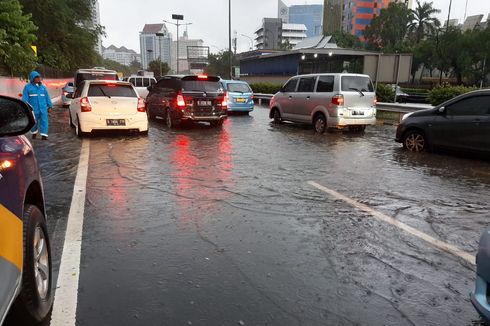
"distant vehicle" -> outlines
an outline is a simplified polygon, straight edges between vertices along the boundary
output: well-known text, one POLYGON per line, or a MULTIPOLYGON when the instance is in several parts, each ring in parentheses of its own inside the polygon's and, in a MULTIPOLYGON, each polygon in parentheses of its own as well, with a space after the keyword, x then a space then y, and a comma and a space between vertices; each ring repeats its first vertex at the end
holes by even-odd
POLYGON ((244 81, 232 80, 221 80, 223 87, 227 94, 229 100, 228 103, 228 112, 245 112, 247 113, 253 111, 254 107, 254 99, 253 92, 248 83, 244 81))
POLYGON ((196 76, 166 76, 162 78, 154 85, 148 88, 149 92, 147 99, 147 106, 149 118, 154 120, 157 116, 164 117, 168 127, 172 128, 186 121, 195 122, 208 122, 213 126, 221 126, 227 117, 227 111, 228 99, 222 88, 219 77, 202 75, 196 76))
POLYGON ((427 150, 432 150, 437 148, 465 152, 490 153, 490 90, 481 90, 467 93, 450 100, 434 108, 413 112, 405 115, 397 129, 396 136, 396 141, 402 143, 405 148, 411 151, 419 152, 427 150))
POLYGON ((490 324, 490 304, 489 300, 490 288, 490 227, 483 234, 480 239, 479 248, 476 258, 477 268, 476 275, 475 290, 470 296, 471 301, 477 311, 483 319, 486 324, 490 324))
POLYGON ((426 93, 411 93, 409 94, 403 91, 400 86, 391 85, 394 92, 396 88, 396 98, 398 103, 427 103, 428 98, 428 94, 426 93))
POLYGON ((140 70, 137 72, 137 76, 146 77, 155 77, 154 72, 150 71, 142 70, 140 70))
POLYGON ((29 131, 35 122, 31 107, 22 101, 0 95, 0 281, 0 326, 10 309, 15 306, 15 313, 27 319, 26 323, 36 325, 46 319, 51 309, 53 301, 53 291, 50 243, 46 224, 46 220, 43 187, 35 155, 31 144, 23 134, 29 131))
POLYGON ((368 75, 338 73, 334 74, 318 74, 302 75, 291 78, 273 98, 270 103, 270 118, 277 122, 286 121, 313 124, 316 132, 323 133, 328 129, 339 128, 337 129, 347 128, 359 130, 364 130, 367 125, 372 125, 376 123, 376 98, 372 81, 368 75))
POLYGON ((131 83, 136 89, 138 93, 141 98, 146 99, 147 96, 149 91, 148 92, 148 87, 153 85, 157 82, 155 78, 153 77, 129 76, 131 77, 125 77, 122 81, 127 81, 131 83))
POLYGON ((76 89, 83 81, 88 80, 110 80, 117 81, 118 77, 117 72, 113 70, 108 70, 101 68, 83 69, 79 69, 75 74, 74 81, 76 89))
POLYGON ((121 81, 109 81, 87 80, 81 83, 74 93, 72 102, 70 106, 70 125, 74 127, 78 136, 81 137, 96 130, 132 130, 144 133, 148 133, 148 121, 144 99, 140 98, 132 84, 121 81))
POLYGON ((71 99, 67 97, 70 93, 72 95, 74 92, 74 83, 72 82, 68 82, 62 89, 62 94, 61 96, 62 104, 64 107, 68 107, 70 104, 71 103, 71 99))

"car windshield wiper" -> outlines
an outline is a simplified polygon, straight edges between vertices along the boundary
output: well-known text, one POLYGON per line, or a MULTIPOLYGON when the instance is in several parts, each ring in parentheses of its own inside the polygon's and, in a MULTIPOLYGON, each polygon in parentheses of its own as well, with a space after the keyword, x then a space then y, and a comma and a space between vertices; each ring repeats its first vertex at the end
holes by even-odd
POLYGON ((364 93, 360 90, 356 88, 352 88, 352 87, 348 89, 353 90, 359 92, 361 96, 364 96, 364 93))
POLYGON ((107 95, 101 86, 98 87, 104 96, 109 98, 110 100, 111 98, 111 96, 107 95))

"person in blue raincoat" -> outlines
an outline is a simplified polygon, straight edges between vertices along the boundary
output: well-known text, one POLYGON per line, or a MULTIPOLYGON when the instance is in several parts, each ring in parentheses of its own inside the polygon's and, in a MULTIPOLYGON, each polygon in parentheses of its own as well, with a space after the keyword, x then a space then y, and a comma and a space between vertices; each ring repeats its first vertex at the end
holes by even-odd
POLYGON ((22 100, 30 104, 33 108, 36 121, 36 125, 31 129, 32 138, 35 139, 40 131, 43 140, 48 140, 48 129, 49 127, 48 114, 51 110, 53 106, 52 102, 47 89, 42 83, 41 75, 36 71, 31 71, 29 78, 29 83, 24 87, 22 100))

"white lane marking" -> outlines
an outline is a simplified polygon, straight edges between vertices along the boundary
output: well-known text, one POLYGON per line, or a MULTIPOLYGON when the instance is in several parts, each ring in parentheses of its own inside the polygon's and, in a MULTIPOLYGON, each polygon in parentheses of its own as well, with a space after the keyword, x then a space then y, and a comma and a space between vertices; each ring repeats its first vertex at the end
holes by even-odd
POLYGON ((65 238, 55 296, 51 322, 50 326, 74 326, 76 321, 76 314, 78 294, 81 248, 86 192, 86 184, 87 180, 90 148, 90 144, 89 140, 83 140, 81 148, 80 157, 78 167, 68 219, 65 238))
POLYGON ((379 220, 390 224, 406 232, 423 240, 441 250, 461 258, 474 265, 476 264, 474 255, 473 255, 445 242, 439 240, 402 222, 375 210, 370 207, 340 193, 336 191, 323 186, 313 181, 309 181, 308 184, 328 194, 336 199, 342 200, 350 205, 367 213, 379 220))

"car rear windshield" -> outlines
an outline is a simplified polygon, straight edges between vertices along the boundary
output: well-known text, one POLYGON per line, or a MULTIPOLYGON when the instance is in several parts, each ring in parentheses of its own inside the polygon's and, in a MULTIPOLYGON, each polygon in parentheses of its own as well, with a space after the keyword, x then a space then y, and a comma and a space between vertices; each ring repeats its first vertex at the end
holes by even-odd
POLYGON ((86 80, 117 80, 117 75, 114 73, 92 72, 94 73, 77 73, 75 80, 76 85, 78 86, 82 82, 86 80))
POLYGON ((87 96, 92 97, 137 97, 137 95, 132 87, 128 85, 116 85, 96 84, 92 84, 89 88, 87 96))
POLYGON ((342 91, 354 91, 369 92, 373 92, 374 88, 371 81, 369 77, 355 76, 343 76, 341 80, 341 87, 342 91))
POLYGON ((211 92, 218 92, 221 87, 220 83, 217 81, 208 81, 188 80, 183 80, 182 83, 182 90, 185 91, 211 92))
POLYGON ((227 89, 229 92, 248 93, 252 92, 251 87, 250 89, 249 85, 241 83, 231 83, 227 84, 227 89))

